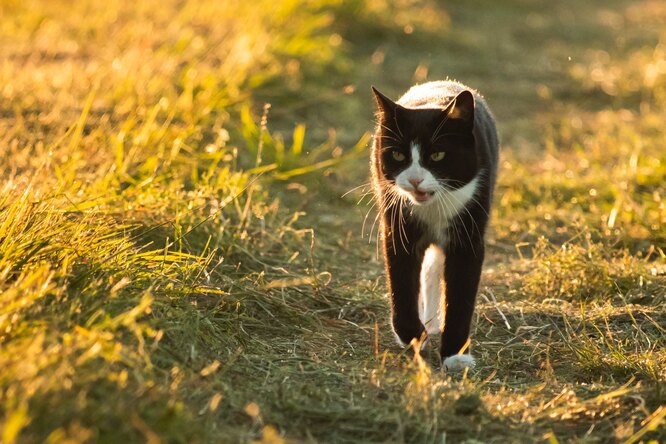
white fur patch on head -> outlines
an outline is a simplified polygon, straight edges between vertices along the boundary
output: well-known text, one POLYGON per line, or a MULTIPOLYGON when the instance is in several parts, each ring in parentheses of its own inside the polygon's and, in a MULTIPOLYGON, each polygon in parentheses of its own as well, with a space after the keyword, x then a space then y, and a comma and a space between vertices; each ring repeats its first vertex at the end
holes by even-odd
POLYGON ((410 145, 411 152, 412 158, 412 164, 409 166, 419 166, 420 162, 420 146, 416 141, 412 141, 410 145))
POLYGON ((435 193, 440 185, 438 181, 429 170, 423 167, 421 163, 421 148, 418 142, 412 141, 410 145, 411 159, 410 165, 396 176, 395 182, 400 192, 409 198, 410 202, 415 205, 426 205, 432 202, 435 193))
POLYGON ((411 192, 415 190, 415 188, 411 181, 420 182, 419 189, 422 189, 421 184, 432 175, 429 171, 422 166, 420 162, 420 145, 413 141, 410 146, 411 160, 410 165, 396 176, 396 183, 401 190, 411 192))
POLYGON ((469 354, 460 354, 451 356, 445 359, 443 363, 444 369, 448 372, 459 372, 465 369, 470 369, 475 367, 475 360, 473 356, 469 354))

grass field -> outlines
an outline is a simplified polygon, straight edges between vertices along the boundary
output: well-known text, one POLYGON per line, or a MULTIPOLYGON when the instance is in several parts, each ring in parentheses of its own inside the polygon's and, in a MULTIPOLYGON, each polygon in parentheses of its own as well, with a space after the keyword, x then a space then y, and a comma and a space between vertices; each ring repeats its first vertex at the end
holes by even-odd
POLYGON ((1 443, 48 442, 408 442, 412 443, 479 442, 666 442, 666 4, 657 0, 535 2, 530 0, 446 2, 431 0, 363 0, 149 1, 0 0, 0 439, 1 443), (472 339, 477 368, 463 375, 447 375, 439 368, 436 344, 419 355, 397 347, 389 327, 382 262, 377 253, 375 217, 368 193, 368 141, 374 122, 371 83, 395 99, 414 82, 455 77, 482 92, 496 115, 503 141, 500 175, 472 339))

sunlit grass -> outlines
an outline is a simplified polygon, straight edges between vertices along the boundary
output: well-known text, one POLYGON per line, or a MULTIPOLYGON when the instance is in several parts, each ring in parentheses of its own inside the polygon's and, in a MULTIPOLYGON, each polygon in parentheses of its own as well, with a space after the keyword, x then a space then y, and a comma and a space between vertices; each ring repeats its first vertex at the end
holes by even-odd
POLYGON ((664 40, 658 25, 666 12, 657 2, 532 6, 523 2, 444 5, 427 0, 393 2, 359 1, 160 2, 76 1, 0 1, 0 388, 0 442, 76 441, 273 442, 455 442, 471 439, 487 442, 664 440, 666 271, 665 151, 666 83, 664 40), (471 341, 479 368, 459 377, 440 372, 435 343, 417 356, 396 346, 388 327, 381 265, 360 229, 367 208, 355 206, 360 194, 340 195, 367 181, 367 133, 373 126, 370 83, 402 91, 411 83, 449 75, 479 87, 496 113, 505 140, 486 269, 471 341))

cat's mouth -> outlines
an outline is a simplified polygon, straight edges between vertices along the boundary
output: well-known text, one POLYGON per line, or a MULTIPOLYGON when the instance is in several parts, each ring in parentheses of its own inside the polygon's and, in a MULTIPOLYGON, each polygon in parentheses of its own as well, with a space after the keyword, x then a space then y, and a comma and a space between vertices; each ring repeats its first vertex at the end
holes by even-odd
POLYGON ((419 203, 424 203, 430 200, 434 194, 434 192, 432 192, 415 190, 411 192, 411 194, 414 200, 419 203))

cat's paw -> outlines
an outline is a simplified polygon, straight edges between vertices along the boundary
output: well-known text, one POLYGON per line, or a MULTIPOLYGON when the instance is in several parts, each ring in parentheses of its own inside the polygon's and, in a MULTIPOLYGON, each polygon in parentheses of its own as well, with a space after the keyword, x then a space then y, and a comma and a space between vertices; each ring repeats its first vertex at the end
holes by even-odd
POLYGON ((456 355, 450 356, 444 359, 443 364, 444 369, 448 372, 460 372, 467 368, 468 369, 472 369, 475 365, 475 360, 473 356, 469 354, 460 354, 456 355))
POLYGON ((419 340, 415 335, 407 342, 400 337, 400 335, 394 332, 396 341, 400 346, 405 347, 409 345, 414 341, 421 341, 420 350, 424 350, 426 346, 429 341, 430 337, 424 329, 419 336, 419 340))
POLYGON ((419 321, 415 322, 402 322, 398 320, 393 320, 393 330, 397 341, 402 347, 409 345, 414 340, 425 342, 427 335, 424 327, 419 321))

